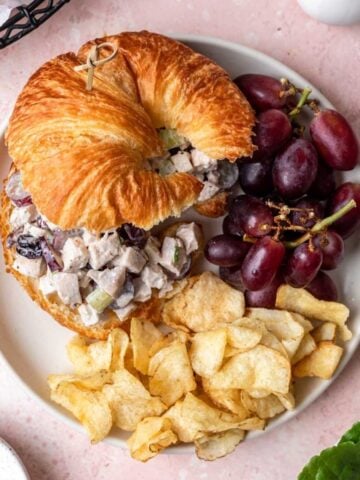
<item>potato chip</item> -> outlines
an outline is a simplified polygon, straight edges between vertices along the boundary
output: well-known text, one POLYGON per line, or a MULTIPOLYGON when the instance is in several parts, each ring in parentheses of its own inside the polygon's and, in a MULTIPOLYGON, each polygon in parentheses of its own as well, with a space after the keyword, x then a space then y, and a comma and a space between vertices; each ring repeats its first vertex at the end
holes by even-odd
POLYGON ((80 376, 76 374, 52 375, 48 375, 48 383, 51 389, 55 390, 59 384, 65 382, 74 384, 80 388, 86 389, 92 391, 97 391, 101 390, 104 385, 112 382, 112 377, 111 373, 104 370, 90 375, 80 376))
POLYGON ((256 318, 264 323, 269 332, 273 333, 282 343, 286 350, 290 358, 294 355, 299 346, 304 334, 304 329, 302 325, 298 323, 290 313, 285 311, 260 308, 250 308, 246 310, 246 315, 250 318, 256 318))
POLYGON ((131 320, 130 335, 132 346, 134 367, 143 374, 147 376, 150 357, 149 352, 150 348, 154 345, 154 343, 162 339, 164 336, 158 328, 150 322, 142 319, 134 318, 131 320))
POLYGON ((263 430, 265 427, 266 423, 264 419, 261 419, 255 416, 254 416, 246 419, 245 419, 239 423, 239 428, 240 428, 247 431, 258 430, 263 430))
POLYGON ((243 326, 237 325, 229 325, 227 328, 227 341, 230 346, 235 348, 241 351, 245 351, 249 350, 257 345, 260 341, 262 337, 262 332, 258 329, 251 329, 243 326))
POLYGON ((291 369, 289 361, 282 355, 278 352, 262 345, 258 345, 250 351, 238 354, 230 358, 226 364, 210 379, 210 388, 221 388, 225 389, 230 388, 245 389, 263 389, 275 393, 287 393, 289 390, 291 369))
POLYGON ((169 406, 174 404, 180 398, 188 392, 196 389, 196 384, 190 362, 189 356, 185 344, 177 340, 160 350, 150 359, 149 368, 149 373, 150 377, 149 384, 149 389, 152 395, 159 396, 164 403, 169 406))
POLYGON ((260 344, 277 351, 287 359, 289 359, 289 356, 285 348, 281 342, 275 335, 267 331, 262 335, 262 337, 260 343, 260 344))
POLYGON ((92 443, 96 443, 105 438, 112 428, 112 414, 106 399, 103 393, 99 391, 93 391, 87 390, 75 383, 64 380, 59 382, 54 380, 54 376, 50 376, 48 381, 51 389, 51 399, 72 413, 82 424, 86 430, 92 443))
POLYGON ((304 334, 311 332, 314 328, 314 327, 311 321, 307 319, 302 315, 298 313, 292 312, 291 313, 291 314, 295 321, 297 321, 304 329, 304 334))
POLYGON ((329 322, 325 322, 317 327, 312 333, 312 335, 316 343, 318 343, 322 341, 332 341, 335 339, 336 333, 336 325, 333 323, 329 322))
POLYGON ((237 389, 215 389, 211 388, 208 380, 202 378, 202 385, 205 392, 208 396, 212 403, 219 408, 224 409, 232 413, 237 415, 241 419, 245 419, 250 416, 249 412, 245 407, 241 399, 241 391, 237 389))
POLYGON ((272 394, 271 393, 270 391, 262 389, 248 389, 247 392, 252 398, 258 399, 262 399, 267 397, 272 394))
POLYGON ((183 291, 165 303, 163 311, 163 321, 168 325, 180 329, 197 332, 206 331, 217 327, 224 323, 230 323, 243 315, 245 302, 243 293, 231 287, 216 276, 208 271, 198 276, 192 277, 183 291))
POLYGON ((276 394, 276 395, 287 411, 288 410, 293 410, 295 407, 295 398, 292 392, 291 391, 286 394, 276 394))
POLYGON ((150 348, 148 353, 150 357, 154 356, 158 351, 165 347, 170 345, 170 344, 176 340, 178 340, 183 343, 185 344, 190 341, 190 334, 186 332, 178 330, 173 330, 175 331, 170 332, 165 336, 161 339, 157 340, 150 348))
POLYGON ((163 449, 177 442, 177 437, 171 428, 171 421, 164 417, 147 417, 137 424, 136 429, 127 442, 130 449, 131 456, 135 459, 144 462, 157 455, 163 449))
POLYGON ((238 429, 231 429, 224 432, 209 435, 205 435, 195 440, 195 448, 198 458, 210 461, 215 460, 233 452, 236 447, 245 437, 245 431, 238 429))
POLYGON ((293 369, 293 375, 296 377, 317 377, 325 379, 331 378, 335 371, 339 363, 342 356, 343 350, 342 348, 332 343, 332 342, 325 341, 319 343, 316 349, 308 356, 295 365, 293 369))
POLYGON ((352 339, 352 334, 346 325, 346 322, 349 316, 349 309, 343 304, 336 302, 331 302, 317 299, 310 293, 304 289, 294 288, 288 285, 283 285, 277 290, 276 307, 302 314, 306 317, 317 320, 336 324, 339 328, 342 340, 346 341, 352 339))
POLYGON ((177 435, 180 441, 187 442, 191 442, 201 437, 207 433, 216 433, 228 430, 234 428, 242 428, 240 425, 250 426, 243 423, 248 421, 241 419, 235 415, 230 413, 226 413, 216 408, 212 407, 189 392, 182 401, 181 399, 165 413, 164 417, 169 418, 172 423, 172 429, 177 435))
POLYGON ((167 408, 159 398, 152 397, 139 380, 125 369, 121 369, 112 374, 113 384, 106 384, 103 388, 103 393, 108 402, 113 415, 114 423, 120 428, 127 431, 134 431, 138 423, 145 418, 151 416, 160 416, 167 408))
POLYGON ((255 414, 261 419, 267 419, 272 418, 277 415, 283 412, 285 408, 279 399, 275 395, 271 394, 263 398, 257 399, 251 397, 247 392, 243 391, 241 393, 241 398, 242 402, 247 409, 254 414, 255 414))
POLYGON ((90 343, 85 337, 77 336, 72 339, 67 346, 67 353, 70 360, 74 367, 75 372, 80 375, 88 375, 103 370, 114 370, 123 366, 124 358, 129 342, 126 332, 120 329, 115 329, 110 332, 107 341, 99 341, 90 343))
POLYGON ((227 330, 224 328, 219 329, 206 332, 200 332, 195 334, 192 339, 192 342, 189 354, 192 368, 199 375, 206 378, 215 374, 222 364, 227 340, 227 330))
POLYGON ((301 360, 305 357, 311 354, 316 348, 316 343, 311 334, 307 333, 304 337, 301 342, 294 356, 292 358, 290 363, 295 364, 301 360))
POLYGON ((226 344, 224 354, 224 359, 227 359, 239 353, 242 353, 241 350, 238 349, 230 346, 226 344))

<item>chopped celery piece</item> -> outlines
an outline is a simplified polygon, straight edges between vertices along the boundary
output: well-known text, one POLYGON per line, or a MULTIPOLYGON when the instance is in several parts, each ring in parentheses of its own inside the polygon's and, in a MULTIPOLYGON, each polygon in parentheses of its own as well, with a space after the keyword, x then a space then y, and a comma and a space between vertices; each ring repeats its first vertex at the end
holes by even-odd
POLYGON ((159 134, 163 142, 166 149, 168 150, 173 148, 178 147, 183 144, 186 143, 186 138, 183 136, 179 134, 173 129, 164 128, 159 130, 159 134))
POLYGON ((96 288, 94 291, 89 294, 86 298, 87 303, 93 307, 97 312, 97 313, 101 313, 114 301, 113 297, 100 288, 96 288))

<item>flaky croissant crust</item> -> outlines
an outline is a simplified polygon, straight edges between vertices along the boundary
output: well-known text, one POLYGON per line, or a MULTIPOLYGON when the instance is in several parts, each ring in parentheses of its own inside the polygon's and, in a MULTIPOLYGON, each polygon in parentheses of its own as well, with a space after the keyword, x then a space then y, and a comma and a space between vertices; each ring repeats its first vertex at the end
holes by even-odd
MULTIPOLYGON (((189 139, 194 146, 213 158, 234 160, 239 157, 251 155, 254 149, 251 139, 254 115, 247 101, 230 79, 226 72, 212 61, 173 39, 147 32, 114 35, 86 43, 77 54, 69 53, 57 57, 44 64, 30 79, 19 96, 9 124, 6 139, 10 155, 22 175, 24 187, 29 191, 38 210, 51 221, 64 229, 85 227, 92 231, 102 231, 116 227, 126 222, 148 229, 170 216, 178 216, 185 209, 195 203, 202 187, 201 181, 186 173, 175 173, 164 177, 146 169, 146 159, 163 155, 163 146, 155 128, 164 127, 173 128, 189 139), (87 72, 74 72, 74 66, 85 63, 91 46, 110 41, 119 51, 113 60, 95 69, 93 87, 90 92, 86 90, 87 72)), ((108 54, 105 48, 100 54, 100 58, 108 54)))

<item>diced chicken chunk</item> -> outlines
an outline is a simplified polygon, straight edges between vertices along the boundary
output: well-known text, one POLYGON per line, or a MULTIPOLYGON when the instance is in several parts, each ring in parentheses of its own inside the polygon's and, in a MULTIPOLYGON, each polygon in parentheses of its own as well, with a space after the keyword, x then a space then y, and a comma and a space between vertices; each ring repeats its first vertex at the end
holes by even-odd
POLYGON ((64 304, 69 305, 73 305, 82 303, 81 295, 80 294, 78 277, 76 273, 68 273, 61 272, 53 274, 53 281, 57 292, 60 298, 64 304))
POLYGON ((39 280, 39 288, 42 293, 46 296, 51 294, 56 293, 56 288, 53 281, 53 276, 52 271, 48 270, 46 275, 43 275, 39 280))
MULTIPOLYGON (((144 302, 150 299, 152 295, 152 290, 150 286, 144 282, 142 278, 140 277, 135 279, 134 280, 133 282, 135 290, 134 300, 140 302, 144 302)), ((144 271, 147 267, 145 267, 144 271)))
POLYGON ((10 223, 13 229, 15 230, 35 220, 38 215, 35 205, 29 205, 22 207, 15 207, 12 211, 10 217, 10 223))
POLYGON ((83 233, 82 238, 84 242, 87 247, 92 243, 99 241, 100 238, 98 234, 91 233, 89 230, 85 229, 83 229, 83 233))
POLYGON ((192 223, 183 224, 178 228, 176 232, 176 236, 181 239, 185 247, 186 252, 187 256, 199 248, 199 241, 201 237, 201 233, 200 228, 195 222, 190 222, 192 223))
POLYGON ((160 262, 161 258, 160 245, 161 247, 159 240, 154 237, 150 236, 148 239, 146 244, 144 250, 147 255, 149 259, 150 263, 157 264, 160 262))
POLYGON ((18 254, 17 253, 13 264, 13 268, 20 273, 26 276, 36 278, 40 277, 45 274, 46 270, 46 265, 43 258, 29 259, 18 254))
POLYGON ((178 238, 169 237, 165 237, 162 245, 161 254, 161 265, 169 271, 177 275, 179 275, 184 265, 187 260, 185 249, 183 242, 178 238))
POLYGON ((213 159, 212 159, 202 152, 196 149, 192 149, 194 150, 191 150, 191 157, 192 163, 196 170, 198 171, 202 171, 211 169, 215 169, 217 165, 217 161, 213 159))
POLYGON ((96 282, 98 286, 112 297, 115 298, 119 295, 124 284, 126 276, 126 270, 122 267, 115 267, 111 269, 108 268, 102 271, 90 270, 87 275, 96 282))
POLYGON ((140 251, 133 247, 121 247, 119 254, 116 258, 113 259, 112 264, 113 265, 122 267, 133 273, 140 273, 147 261, 144 255, 140 251))
POLYGON ((131 302, 126 306, 122 308, 118 308, 113 310, 114 312, 120 320, 124 320, 130 313, 136 309, 136 304, 131 302))
POLYGON ((23 186, 20 172, 14 172, 9 179, 6 184, 5 191, 7 195, 10 199, 21 199, 25 198, 30 195, 29 193, 25 191, 23 186))
POLYGON ((141 274, 141 279, 144 283, 146 285, 150 288, 154 288, 159 289, 163 288, 167 281, 167 277, 165 273, 159 265, 147 265, 143 270, 141 274))
POLYGON ((26 224, 24 227, 23 234, 31 235, 32 237, 39 238, 44 237, 47 235, 48 231, 42 228, 37 227, 36 225, 30 224, 26 224))
POLYGON ((78 309, 80 316, 82 321, 85 326, 90 326, 94 325, 98 323, 100 319, 100 316, 92 306, 88 304, 81 304, 78 309))
POLYGON ((90 264, 94 270, 98 270, 109 262, 118 255, 120 247, 120 241, 116 232, 111 234, 106 234, 100 239, 90 244, 88 248, 90 256, 90 264))
POLYGON ((189 152, 185 151, 179 151, 179 152, 173 155, 172 154, 171 160, 174 165, 176 170, 180 172, 192 172, 194 168, 193 169, 193 165, 191 162, 191 156, 189 152))
POLYGON ((78 271, 77 274, 79 282, 80 287, 82 288, 86 288, 89 286, 91 279, 88 275, 88 272, 83 270, 82 271, 78 271))
POLYGON ((214 196, 220 189, 218 186, 208 181, 205 181, 204 184, 203 188, 199 195, 198 200, 200 202, 207 200, 214 196))
POLYGON ((89 260, 89 253, 87 248, 82 238, 80 237, 69 237, 66 241, 63 247, 62 252, 62 258, 64 265, 64 271, 71 272, 76 272, 81 269, 85 267, 89 260))

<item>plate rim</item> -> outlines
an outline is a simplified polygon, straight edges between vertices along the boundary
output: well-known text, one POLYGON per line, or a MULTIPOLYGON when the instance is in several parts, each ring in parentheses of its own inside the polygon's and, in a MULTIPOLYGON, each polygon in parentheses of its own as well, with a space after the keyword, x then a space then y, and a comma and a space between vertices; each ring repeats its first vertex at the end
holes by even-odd
MULTIPOLYGON (((209 46, 222 47, 228 50, 237 50, 238 52, 249 56, 267 64, 270 64, 284 71, 286 75, 300 83, 309 85, 323 104, 328 108, 335 108, 333 104, 310 82, 295 70, 278 60, 267 54, 259 50, 249 47, 237 42, 226 40, 214 36, 179 33, 165 33, 164 34, 181 42, 194 44, 192 46, 196 51, 196 44, 205 44, 209 46)), ((356 336, 353 340, 351 351, 347 351, 335 374, 330 381, 323 381, 315 391, 311 392, 295 410, 286 412, 277 418, 276 423, 270 422, 266 429, 260 432, 252 432, 246 437, 248 441, 283 425, 287 422, 294 419, 321 396, 335 381, 342 372, 354 354, 360 342, 360 336, 356 336)), ((79 422, 58 409, 49 399, 47 400, 40 395, 27 384, 25 379, 17 372, 16 368, 0 349, 0 360, 7 366, 21 386, 28 395, 40 404, 51 415, 55 415, 56 418, 85 435, 87 435, 79 422)), ((193 453, 193 445, 179 444, 165 451, 166 454, 179 455, 193 453)), ((125 450, 126 448, 126 441, 121 439, 109 436, 102 441, 125 450)), ((11 109, 0 124, 0 139, 4 138, 5 133, 11 114, 11 109)))

